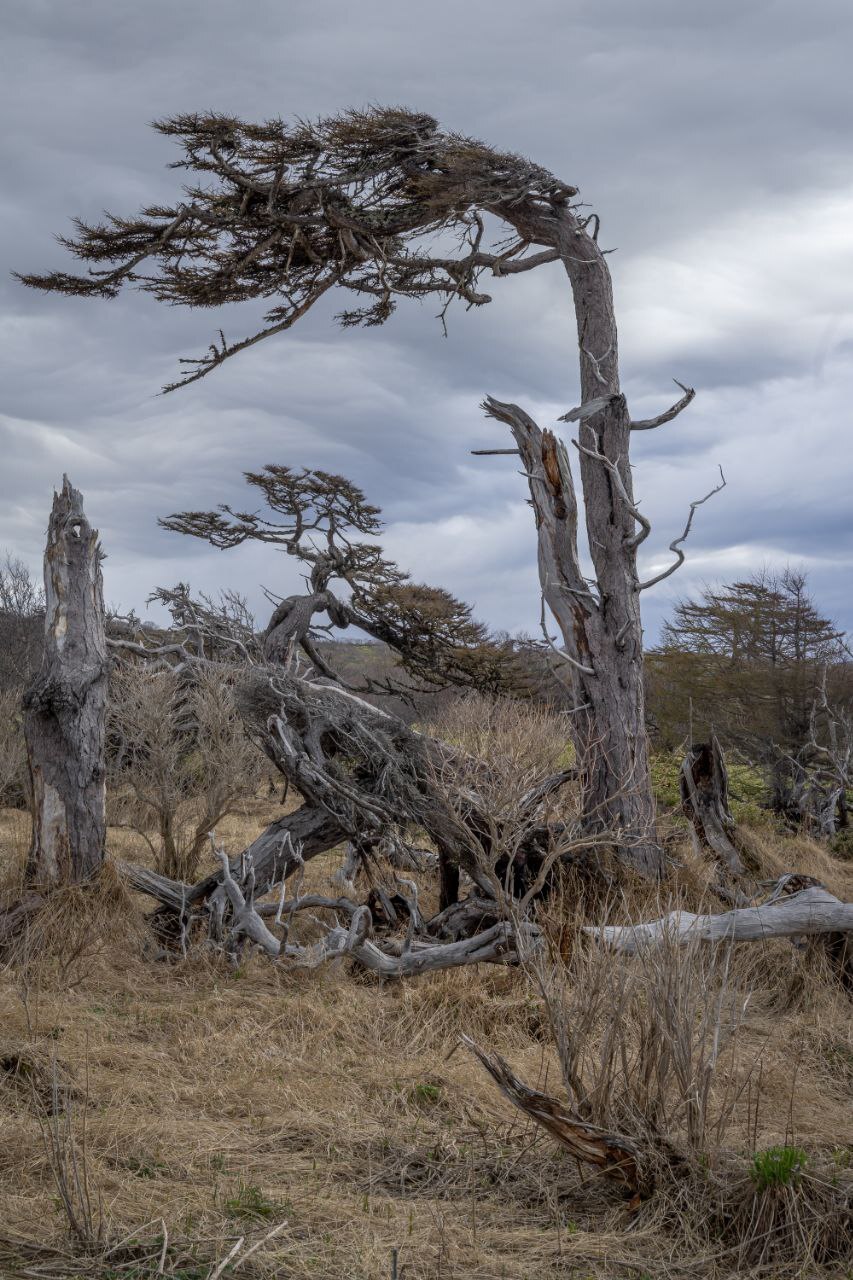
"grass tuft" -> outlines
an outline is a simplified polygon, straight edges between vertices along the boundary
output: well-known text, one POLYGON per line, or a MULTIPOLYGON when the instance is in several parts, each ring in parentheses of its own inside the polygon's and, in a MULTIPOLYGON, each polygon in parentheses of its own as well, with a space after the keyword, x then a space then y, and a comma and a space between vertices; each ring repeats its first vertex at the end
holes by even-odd
POLYGON ((751 1170, 751 1175, 758 1191, 763 1191, 797 1184, 808 1162, 807 1153, 800 1147, 783 1145, 770 1147, 753 1155, 751 1170))

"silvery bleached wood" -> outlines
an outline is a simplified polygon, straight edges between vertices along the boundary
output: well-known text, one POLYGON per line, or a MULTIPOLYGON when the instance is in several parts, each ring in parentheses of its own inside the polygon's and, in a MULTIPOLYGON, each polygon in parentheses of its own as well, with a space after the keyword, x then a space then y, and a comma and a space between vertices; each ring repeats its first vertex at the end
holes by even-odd
POLYGON ((41 670, 24 697, 24 724, 33 797, 33 837, 26 870, 28 884, 50 886, 87 880, 99 870, 104 858, 106 829, 105 806, 105 718, 107 691, 107 666, 100 550, 97 531, 92 529, 84 513, 82 495, 65 476, 62 490, 54 495, 44 560, 45 598, 45 644, 41 670))
POLYGON ((822 886, 813 886, 758 906, 740 908, 725 913, 699 915, 685 911, 674 911, 653 922, 622 926, 585 926, 584 931, 617 950, 630 954, 674 940, 681 944, 697 942, 744 941, 762 941, 774 938, 853 932, 853 904, 843 903, 822 886))
MULTIPOLYGON (((478 934, 455 942, 442 943, 413 937, 419 921, 416 889, 411 904, 411 926, 404 941, 397 947, 392 943, 383 948, 369 938, 370 914, 366 907, 347 902, 344 911, 351 917, 348 928, 335 926, 318 943, 304 947, 279 938, 266 925, 260 910, 254 907, 252 887, 247 895, 232 874, 227 854, 219 848, 217 854, 222 870, 222 885, 232 908, 231 933, 245 937, 260 948, 272 959, 289 959, 302 966, 314 967, 347 954, 365 969, 385 977, 413 976, 474 963, 515 963, 520 950, 531 951, 540 944, 540 932, 536 926, 524 922, 514 925, 504 920, 478 934)), ((278 916, 285 910, 292 914, 309 903, 297 899, 279 907, 278 916)), ((312 896, 311 905, 341 909, 341 903, 312 896)), ((249 885, 254 883, 254 874, 249 867, 249 885)))

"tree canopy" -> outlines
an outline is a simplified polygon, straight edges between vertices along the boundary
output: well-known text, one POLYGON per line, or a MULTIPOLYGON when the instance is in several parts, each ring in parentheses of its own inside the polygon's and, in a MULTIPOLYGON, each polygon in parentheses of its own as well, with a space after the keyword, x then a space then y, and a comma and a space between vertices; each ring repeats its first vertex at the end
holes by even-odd
MULTIPOLYGON (((366 501, 363 491, 344 477, 323 471, 269 464, 259 472, 244 472, 248 485, 262 493, 268 514, 257 511, 237 511, 226 503, 213 510, 176 513, 159 521, 164 528, 204 540, 224 550, 250 540, 274 545, 307 566, 306 591, 284 598, 269 596, 275 607, 262 639, 265 657, 288 664, 301 652, 322 675, 338 678, 316 644, 318 632, 356 627, 393 648, 406 674, 433 686, 454 685, 496 690, 515 687, 520 671, 510 649, 492 640, 486 627, 473 617, 472 608, 445 590, 411 582, 408 575, 386 557, 376 539, 382 528, 380 509, 366 501)), ((183 591, 159 593, 182 626, 187 609, 200 610, 183 591)))
POLYGON ((231 356, 266 337, 286 331, 328 291, 339 285, 355 294, 359 304, 338 314, 342 325, 377 325, 390 318, 399 297, 439 296, 443 314, 454 299, 475 307, 491 301, 478 282, 485 271, 498 277, 527 270, 559 257, 546 228, 554 208, 566 205, 578 192, 542 167, 459 134, 441 130, 433 117, 402 108, 374 108, 309 121, 249 123, 222 114, 182 114, 154 123, 159 132, 178 141, 184 155, 173 165, 190 173, 183 198, 167 205, 150 205, 131 216, 108 214, 95 225, 75 219, 76 234, 59 240, 89 271, 83 276, 60 271, 19 276, 31 287, 81 296, 115 297, 129 283, 172 305, 211 307, 254 299, 275 299, 262 328, 242 340, 228 341, 222 333, 201 358, 184 361, 186 372, 165 390, 202 377, 231 356), (484 216, 491 214, 514 229, 509 238, 489 237, 484 216), (528 253, 534 242, 549 245, 543 252, 528 253))
POLYGON ((775 760, 779 751, 797 753, 809 741, 813 708, 826 664, 834 671, 835 683, 849 681, 841 630, 821 612, 810 593, 806 574, 789 570, 776 574, 765 570, 721 587, 705 587, 697 599, 681 600, 663 630, 661 647, 647 659, 654 714, 665 736, 675 741, 685 736, 691 712, 694 735, 702 737, 713 729, 728 743, 763 761, 775 760))

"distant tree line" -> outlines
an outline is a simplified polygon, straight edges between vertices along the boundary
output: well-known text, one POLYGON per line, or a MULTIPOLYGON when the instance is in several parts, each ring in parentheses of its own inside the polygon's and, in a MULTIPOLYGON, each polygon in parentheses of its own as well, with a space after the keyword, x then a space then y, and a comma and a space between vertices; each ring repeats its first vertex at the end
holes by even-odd
POLYGON ((681 600, 664 627, 660 645, 646 655, 646 680, 652 735, 660 749, 677 750, 686 743, 716 735, 727 750, 760 768, 766 774, 769 806, 797 822, 804 820, 804 807, 828 789, 836 791, 837 825, 847 826, 847 784, 850 712, 853 707, 853 664, 842 630, 818 608, 810 593, 806 573, 789 569, 780 573, 763 570, 727 585, 705 588, 696 599, 681 600))

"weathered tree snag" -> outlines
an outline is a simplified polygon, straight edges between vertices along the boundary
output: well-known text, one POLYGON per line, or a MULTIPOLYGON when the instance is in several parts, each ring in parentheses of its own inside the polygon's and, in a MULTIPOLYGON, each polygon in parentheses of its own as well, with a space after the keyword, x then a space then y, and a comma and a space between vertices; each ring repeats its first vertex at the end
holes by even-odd
POLYGON ((107 667, 100 551, 97 532, 91 528, 83 510, 83 497, 64 476, 62 492, 55 494, 49 523, 44 564, 46 602, 44 655, 40 672, 23 698, 25 732, 33 798, 33 837, 25 874, 30 885, 49 886, 86 881, 100 869, 104 856, 106 827, 105 810, 105 718, 107 687, 107 667))
POLYGON ((653 922, 623 926, 585 926, 584 931, 619 951, 632 954, 646 947, 654 947, 673 940, 679 943, 759 941, 775 938, 850 933, 853 929, 853 904, 843 903, 822 886, 815 884, 784 897, 784 883, 792 878, 783 876, 783 882, 769 901, 759 906, 741 908, 720 914, 699 915, 678 909, 653 922))
POLYGON ((699 846, 710 848, 734 875, 742 876, 746 869, 730 837, 736 825, 728 804, 728 776, 722 752, 717 737, 713 735, 709 743, 697 744, 690 748, 682 763, 679 783, 683 810, 692 823, 699 846))
MULTIPOLYGON (((647 875, 661 875, 664 857, 655 835, 655 808, 651 785, 642 670, 642 645, 633 508, 627 446, 630 426, 623 398, 614 392, 614 405, 583 422, 603 422, 596 448, 606 439, 611 456, 623 459, 614 477, 606 464, 581 454, 590 542, 598 569, 597 587, 584 578, 577 546, 578 506, 567 449, 551 431, 542 431, 520 407, 489 399, 484 403, 488 414, 510 425, 526 472, 536 518, 540 582, 544 599, 559 626, 564 648, 564 661, 573 683, 576 710, 571 720, 582 788, 584 820, 589 832, 613 831, 625 860, 647 875)), ((617 386, 614 362, 610 383, 617 386)))

